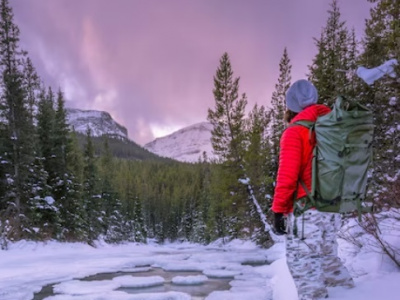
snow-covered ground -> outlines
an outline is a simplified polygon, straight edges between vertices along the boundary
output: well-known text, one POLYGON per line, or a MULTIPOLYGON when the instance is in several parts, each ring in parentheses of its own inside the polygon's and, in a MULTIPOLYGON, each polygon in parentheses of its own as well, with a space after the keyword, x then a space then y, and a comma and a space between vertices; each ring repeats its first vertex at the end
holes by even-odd
MULTIPOLYGON (((258 300, 297 300, 297 295, 293 281, 286 265, 284 239, 270 249, 261 249, 250 241, 235 240, 225 244, 220 240, 207 246, 185 243, 175 243, 160 245, 151 242, 146 245, 133 244, 111 245, 99 242, 95 248, 79 243, 62 243, 56 242, 38 243, 23 241, 10 245, 9 251, 0 251, 0 300, 14 300, 33 299, 34 292, 39 292, 44 285, 53 284, 56 295, 45 298, 47 300, 115 300, 147 300, 181 300, 200 299, 178 291, 172 291, 130 294, 120 288, 127 287, 136 288, 163 285, 166 280, 160 276, 137 277, 130 275, 121 275, 109 280, 80 281, 81 278, 99 273, 114 272, 136 272, 159 268, 167 272, 186 271, 199 271, 199 275, 172 277, 172 284, 181 285, 201 285, 210 278, 231 278, 229 290, 212 292, 204 299, 209 300, 241 300, 245 299, 258 300)), ((355 280, 356 287, 352 289, 336 288, 329 288, 329 299, 338 300, 400 299, 400 270, 386 257, 365 247, 358 248, 340 239, 340 254, 355 280)))

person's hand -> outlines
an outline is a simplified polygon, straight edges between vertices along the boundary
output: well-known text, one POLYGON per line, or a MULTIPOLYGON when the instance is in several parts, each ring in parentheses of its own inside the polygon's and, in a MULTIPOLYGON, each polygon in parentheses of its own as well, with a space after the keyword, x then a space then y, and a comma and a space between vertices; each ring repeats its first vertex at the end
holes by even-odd
POLYGON ((281 235, 286 234, 285 221, 283 213, 274 213, 274 233, 278 235, 281 235))

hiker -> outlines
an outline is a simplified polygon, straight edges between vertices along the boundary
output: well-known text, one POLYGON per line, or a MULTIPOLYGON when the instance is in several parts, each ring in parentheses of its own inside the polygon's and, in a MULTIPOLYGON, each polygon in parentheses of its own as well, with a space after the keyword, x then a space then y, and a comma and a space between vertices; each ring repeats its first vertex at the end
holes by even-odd
POLYGON ((306 127, 292 124, 297 121, 304 120, 314 122, 321 116, 327 114, 331 111, 329 107, 317 103, 318 93, 315 87, 308 80, 297 80, 288 90, 286 96, 287 111, 284 118, 289 124, 288 128, 283 132, 280 143, 279 166, 272 208, 274 215, 274 231, 278 234, 287 234, 286 253, 287 263, 297 288, 299 299, 303 300, 322 299, 328 296, 327 287, 334 286, 341 286, 352 287, 354 283, 347 270, 337 256, 337 250, 336 233, 340 227, 341 220, 340 214, 320 212, 314 209, 306 210, 301 218, 293 218, 294 201, 307 197, 307 193, 298 180, 303 181, 308 190, 311 190, 311 179, 313 149, 315 145, 315 133, 310 135, 310 130, 306 127), (284 226, 286 217, 289 226, 284 226), (290 232, 286 232, 287 228, 291 228, 290 232), (297 228, 297 233, 292 231, 297 228))

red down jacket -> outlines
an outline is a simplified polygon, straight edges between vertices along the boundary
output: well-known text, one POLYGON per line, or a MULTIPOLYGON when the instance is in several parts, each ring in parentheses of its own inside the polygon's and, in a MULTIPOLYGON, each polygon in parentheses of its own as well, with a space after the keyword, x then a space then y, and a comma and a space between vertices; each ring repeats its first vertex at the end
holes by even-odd
MULTIPOLYGON (((293 211, 293 200, 294 194, 297 188, 297 199, 303 198, 307 194, 298 182, 300 177, 310 191, 311 189, 311 172, 312 152, 315 145, 315 135, 310 139, 308 127, 300 126, 292 126, 287 128, 282 135, 280 143, 279 170, 278 168, 277 180, 272 207, 272 211, 276 213, 288 213, 293 211)), ((291 124, 297 121, 304 120, 315 122, 317 118, 330 112, 330 108, 324 105, 315 104, 305 108, 290 122, 291 124)))

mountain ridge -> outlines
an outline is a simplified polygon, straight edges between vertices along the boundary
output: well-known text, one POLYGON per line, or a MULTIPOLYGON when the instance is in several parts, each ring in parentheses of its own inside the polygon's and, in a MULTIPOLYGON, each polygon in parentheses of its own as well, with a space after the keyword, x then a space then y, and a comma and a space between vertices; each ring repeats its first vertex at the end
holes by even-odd
POLYGON ((200 122, 180 129, 166 136, 156 138, 155 140, 144 145, 144 148, 160 156, 172 158, 179 161, 188 162, 197 162, 203 158, 203 153, 205 153, 208 158, 215 158, 212 151, 211 138, 212 124, 208 122, 200 122))
POLYGON ((163 158, 145 149, 134 141, 129 139, 127 129, 114 120, 108 112, 93 110, 85 110, 73 108, 66 108, 66 120, 69 126, 77 133, 77 139, 82 148, 86 143, 87 128, 90 128, 92 140, 94 146, 96 155, 101 155, 104 150, 104 136, 108 137, 108 145, 110 150, 114 157, 132 160, 157 160, 166 161, 166 158, 163 158))
MULTIPOLYGON (((128 137, 128 131, 124 126, 115 121, 109 113, 104 111, 90 110, 85 110, 73 108, 67 108, 67 122, 75 131, 86 136, 87 129, 90 128, 92 137, 99 138, 105 135, 113 139, 119 139, 126 142, 129 141, 129 144, 143 149, 143 151, 149 152, 159 157, 171 159, 183 162, 194 163, 203 159, 205 153, 208 159, 215 158, 212 151, 211 138, 212 124, 208 122, 201 122, 185 127, 165 136, 157 138, 143 146, 139 145, 128 137)), ((126 143, 120 147, 126 148, 126 143)), ((133 152, 138 153, 138 148, 133 152)))
POLYGON ((128 132, 126 128, 114 120, 109 113, 105 111, 91 110, 85 110, 73 108, 66 108, 67 121, 72 128, 76 131, 85 135, 88 128, 91 130, 91 135, 97 137, 101 136, 105 134, 119 137, 124 139, 128 139, 128 132))

